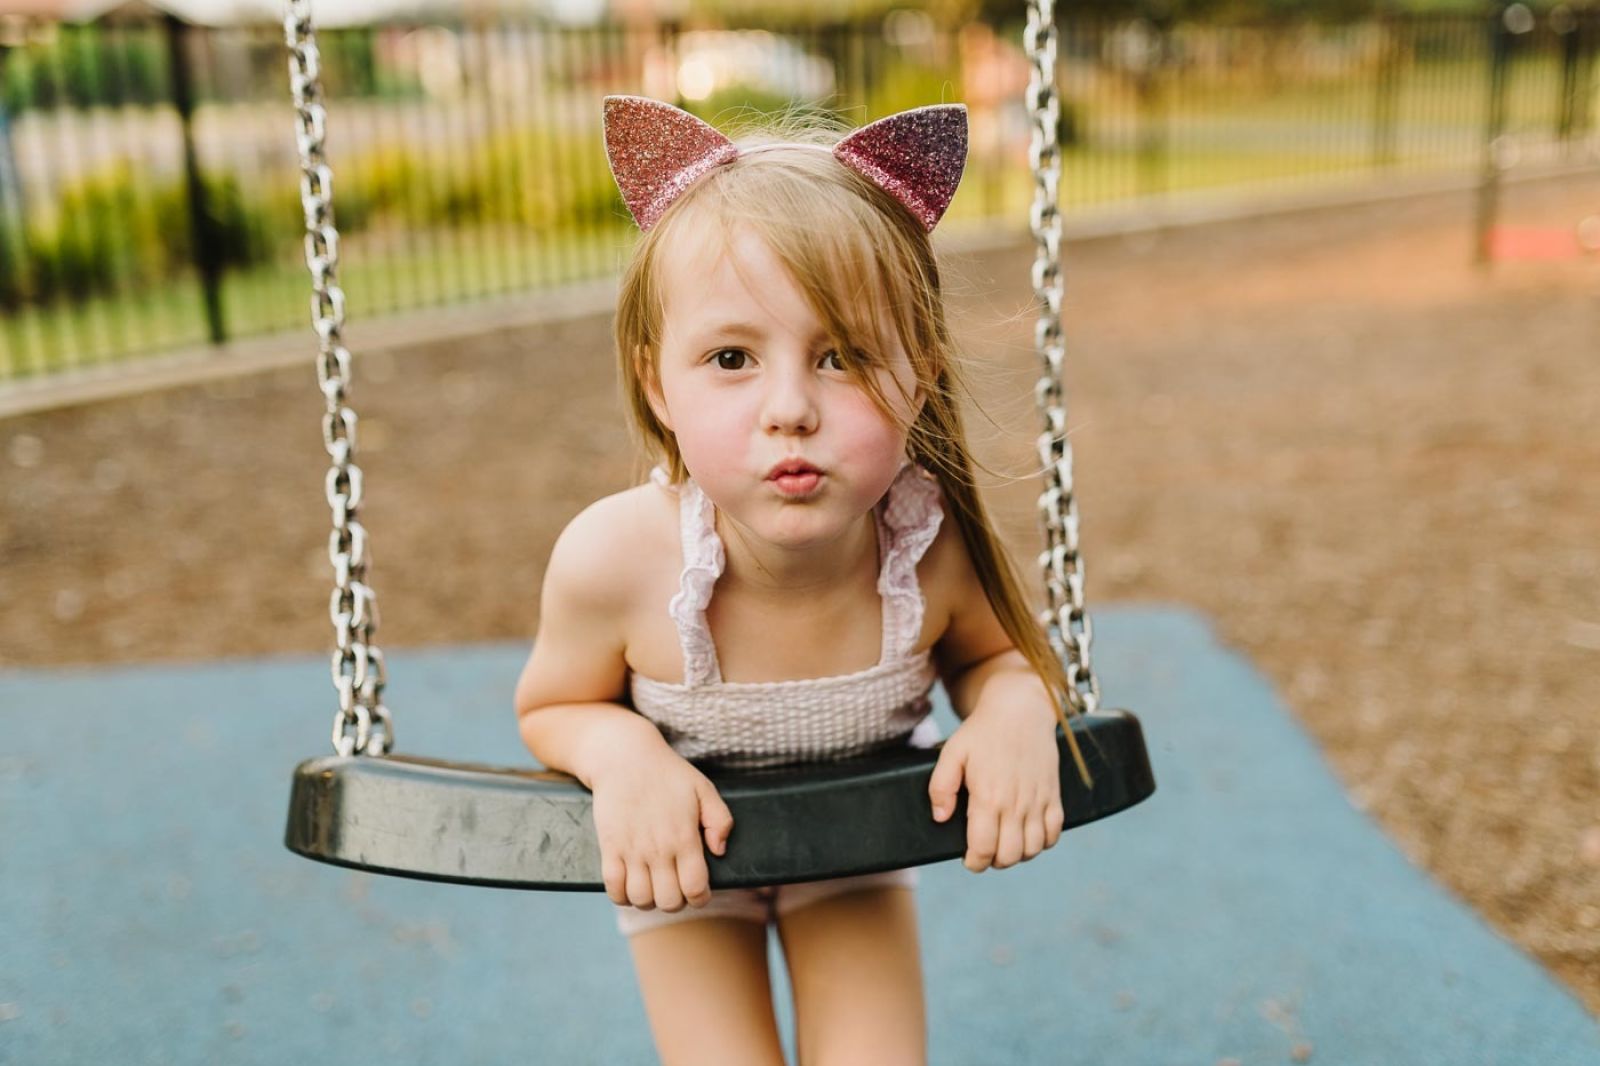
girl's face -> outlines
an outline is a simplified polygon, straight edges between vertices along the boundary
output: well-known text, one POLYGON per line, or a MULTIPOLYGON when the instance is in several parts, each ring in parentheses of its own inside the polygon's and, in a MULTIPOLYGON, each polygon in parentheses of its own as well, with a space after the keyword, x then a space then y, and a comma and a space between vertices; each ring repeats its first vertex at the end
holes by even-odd
POLYGON ((672 269, 663 280, 663 330, 655 386, 648 389, 654 413, 674 434, 686 468, 714 503, 737 524, 768 543, 796 548, 815 547, 845 534, 882 498, 906 458, 906 432, 920 405, 913 370, 897 341, 870 371, 903 422, 887 419, 870 395, 841 368, 831 339, 800 288, 764 242, 752 232, 738 229, 726 243, 713 226, 687 227, 673 235, 672 269))

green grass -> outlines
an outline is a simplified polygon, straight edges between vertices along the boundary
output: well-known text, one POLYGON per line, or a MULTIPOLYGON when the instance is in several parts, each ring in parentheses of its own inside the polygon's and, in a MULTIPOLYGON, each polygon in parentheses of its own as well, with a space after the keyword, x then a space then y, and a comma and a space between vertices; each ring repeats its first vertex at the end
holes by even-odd
MULTIPOLYGON (((347 296, 346 320, 373 317, 394 311, 449 304, 505 292, 531 291, 609 274, 630 231, 620 225, 602 233, 569 232, 538 239, 526 234, 511 238, 484 229, 412 234, 407 246, 382 254, 365 254, 363 236, 350 237, 342 246, 339 281, 347 296)), ((131 293, 99 297, 77 304, 57 304, 0 317, 0 380, 128 359, 208 341, 203 298, 196 278, 189 276, 176 283, 131 293)), ((310 337, 310 277, 304 265, 286 258, 283 262, 225 276, 223 292, 224 317, 230 337, 304 328, 310 337)))

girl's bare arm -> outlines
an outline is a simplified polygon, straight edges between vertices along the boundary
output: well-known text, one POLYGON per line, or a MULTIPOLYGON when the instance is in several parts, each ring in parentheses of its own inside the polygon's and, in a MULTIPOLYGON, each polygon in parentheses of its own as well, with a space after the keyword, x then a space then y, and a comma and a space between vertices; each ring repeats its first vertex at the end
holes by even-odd
POLYGON ((1012 643, 989 604, 963 544, 957 536, 945 544, 936 579, 950 611, 936 650, 942 676, 962 724, 944 745, 928 785, 935 821, 945 821, 954 811, 960 788, 968 791, 968 849, 964 864, 973 872, 1014 865, 1055 844, 1064 824, 1058 777, 1058 756, 1054 740, 1055 712, 1047 687, 1012 643))
POLYGON ((540 623, 531 654, 519 678, 514 697, 521 739, 544 766, 571 774, 592 790, 598 774, 649 749, 666 746, 656 726, 621 703, 625 697, 624 625, 631 592, 637 585, 626 572, 625 558, 611 552, 618 506, 613 498, 586 509, 569 524, 551 552, 541 598, 540 623))
POLYGON ((601 501, 572 520, 552 551, 542 595, 539 633, 514 695, 520 733, 529 750, 547 767, 573 774, 594 794, 592 809, 606 893, 615 903, 673 911, 710 902, 709 873, 702 846, 722 855, 734 823, 731 813, 707 777, 670 748, 654 724, 621 704, 626 684, 626 622, 636 590, 644 584, 636 570, 642 555, 638 514, 623 495, 601 501))
POLYGON ((936 663, 957 717, 965 721, 984 700, 979 699, 992 683, 1007 690, 1013 703, 1019 693, 1024 700, 1050 706, 1048 690, 1006 633, 990 604, 957 529, 946 521, 928 554, 928 563, 923 578, 930 602, 943 604, 947 613, 943 631, 934 648, 936 663))

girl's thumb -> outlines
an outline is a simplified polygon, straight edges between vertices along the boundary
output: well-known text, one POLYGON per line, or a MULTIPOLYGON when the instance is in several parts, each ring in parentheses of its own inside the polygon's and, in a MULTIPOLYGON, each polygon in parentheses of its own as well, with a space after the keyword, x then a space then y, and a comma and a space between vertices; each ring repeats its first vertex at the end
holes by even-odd
POLYGON ((702 779, 697 785, 700 810, 700 822, 704 826, 706 845, 715 855, 725 854, 727 840, 731 832, 733 821, 731 811, 709 780, 702 779))
POLYGON ((929 797, 932 805, 934 821, 945 822, 953 812, 964 773, 964 758, 948 744, 937 761, 929 783, 929 797))

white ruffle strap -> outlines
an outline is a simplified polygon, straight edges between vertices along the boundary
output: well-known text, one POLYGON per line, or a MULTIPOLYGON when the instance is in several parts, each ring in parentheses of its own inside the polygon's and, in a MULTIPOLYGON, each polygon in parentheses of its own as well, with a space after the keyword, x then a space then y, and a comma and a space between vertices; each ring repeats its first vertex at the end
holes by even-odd
POLYGON ((679 592, 669 601, 668 610, 677 627, 683 659, 684 675, 683 684, 691 686, 720 683, 721 677, 714 644, 705 613, 715 584, 725 567, 724 547, 715 530, 715 506, 691 478, 680 485, 680 527, 684 567, 680 579, 679 592))
POLYGON ((879 574, 878 589, 883 605, 882 662, 904 658, 912 653, 922 629, 925 602, 917 575, 917 565, 937 535, 943 520, 940 487, 934 475, 915 463, 907 463, 898 473, 878 514, 880 543, 887 545, 879 574))

